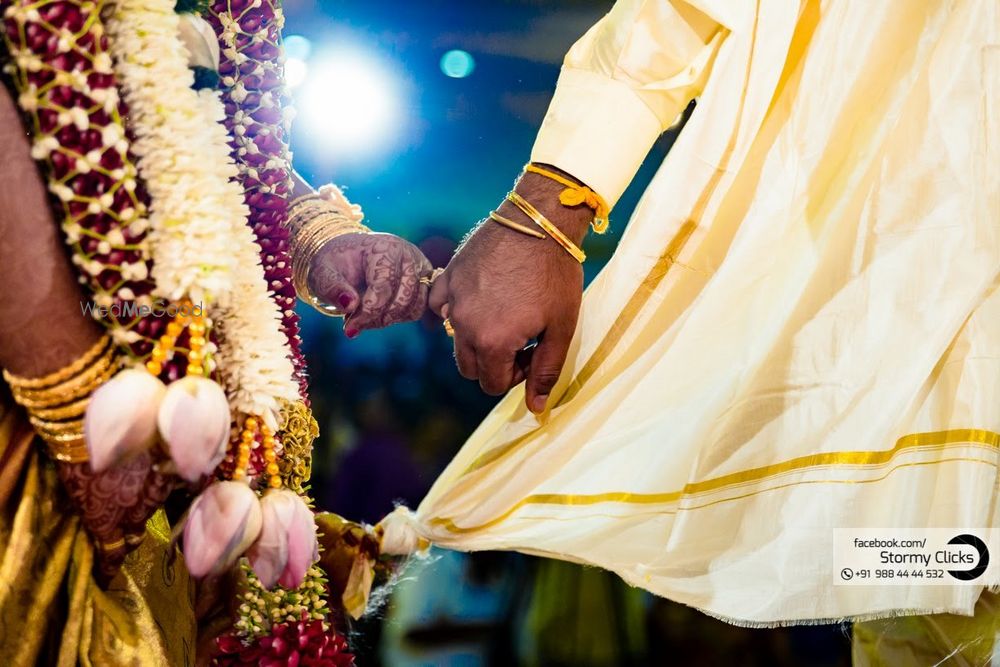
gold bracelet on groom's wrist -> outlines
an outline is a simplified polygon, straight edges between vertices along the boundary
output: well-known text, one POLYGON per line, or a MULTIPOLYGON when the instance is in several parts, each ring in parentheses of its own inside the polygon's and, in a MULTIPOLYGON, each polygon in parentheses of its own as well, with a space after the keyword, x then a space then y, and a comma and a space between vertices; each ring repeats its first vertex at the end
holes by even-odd
POLYGON ((344 315, 336 307, 321 300, 309 288, 309 272, 316 256, 326 243, 342 235, 353 233, 370 233, 369 229, 361 223, 363 214, 359 206, 351 204, 336 186, 328 185, 321 187, 317 193, 301 197, 293 201, 289 208, 288 227, 290 234, 293 282, 298 297, 325 315, 336 316, 344 315))

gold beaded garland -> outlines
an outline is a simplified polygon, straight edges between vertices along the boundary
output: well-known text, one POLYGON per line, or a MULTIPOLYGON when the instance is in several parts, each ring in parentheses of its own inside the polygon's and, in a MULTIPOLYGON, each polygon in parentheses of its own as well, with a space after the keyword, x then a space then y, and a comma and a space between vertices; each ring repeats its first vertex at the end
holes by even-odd
POLYGON ((244 420, 237 451, 236 462, 231 479, 237 480, 241 480, 246 478, 250 455, 255 438, 259 422, 254 416, 249 416, 244 420))
POLYGON ((276 441, 274 434, 267 425, 263 425, 262 430, 263 437, 262 444, 264 451, 264 458, 266 465, 265 469, 268 476, 268 486, 275 489, 280 488, 282 484, 280 474, 280 469, 276 460, 277 456, 275 451, 276 441))

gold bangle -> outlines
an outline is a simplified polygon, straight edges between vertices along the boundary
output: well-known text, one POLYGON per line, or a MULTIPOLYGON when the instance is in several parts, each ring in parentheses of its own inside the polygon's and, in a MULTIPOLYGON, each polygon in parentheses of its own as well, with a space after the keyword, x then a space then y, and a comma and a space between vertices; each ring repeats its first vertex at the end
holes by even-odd
POLYGON ((3 372, 3 378, 12 388, 25 389, 40 389, 61 383, 75 376, 95 360, 98 356, 110 344, 111 337, 104 333, 97 342, 80 357, 65 367, 45 376, 36 378, 26 378, 14 375, 5 370, 3 372))
POLYGON ((528 163, 523 170, 527 172, 538 174, 556 182, 566 187, 560 194, 560 202, 565 206, 570 207, 583 204, 594 210, 595 216, 592 227, 596 233, 601 234, 606 231, 609 223, 608 218, 610 209, 604 199, 590 188, 572 181, 552 171, 528 163))
POLYGON ((530 218, 571 255, 575 259, 582 264, 586 260, 586 254, 577 246, 539 211, 516 192, 510 191, 507 196, 509 200, 530 218))
POLYGON ((68 463, 81 463, 89 460, 89 452, 84 439, 82 436, 78 436, 74 439, 67 438, 63 439, 54 439, 42 438, 46 443, 49 456, 55 460, 68 463))
POLYGON ((307 303, 323 314, 332 316, 343 315, 335 307, 322 301, 311 292, 308 283, 308 277, 315 257, 325 244, 337 237, 351 233, 370 233, 368 228, 356 222, 346 220, 339 215, 327 212, 313 218, 304 226, 299 228, 292 242, 292 269, 293 285, 299 298, 307 303))
POLYGON ((14 398, 17 403, 32 413, 40 409, 52 409, 60 407, 71 401, 88 398, 91 393, 114 376, 118 370, 118 365, 108 367, 91 385, 79 387, 72 393, 62 396, 53 394, 36 400, 23 397, 14 392, 14 398))
POLYGON ((55 445, 59 447, 67 447, 74 446, 81 442, 84 447, 85 445, 83 435, 71 433, 65 434, 57 434, 42 436, 45 441, 51 445, 55 445))
POLYGON ((540 239, 545 239, 546 235, 543 233, 516 222, 499 214, 495 211, 491 211, 489 217, 496 222, 515 231, 540 239))
POLYGON ((89 404, 89 395, 74 402, 53 408, 37 408, 32 411, 32 415, 40 419, 51 420, 62 420, 80 416, 84 414, 89 404))
POLYGON ((83 431, 84 420, 81 418, 70 421, 55 422, 38 419, 33 415, 29 415, 29 420, 37 432, 43 436, 50 435, 60 435, 71 434, 79 436, 83 431))
POLYGON ((101 551, 107 553, 112 552, 125 547, 126 542, 124 538, 120 538, 116 540, 108 542, 99 541, 94 544, 101 551))
POLYGON ((10 384, 15 401, 27 409, 30 422, 39 436, 46 444, 50 458, 69 463, 80 463, 89 460, 89 454, 83 433, 84 427, 84 416, 92 393, 118 372, 121 360, 117 348, 106 334, 79 359, 59 370, 42 378, 21 378, 4 372, 4 376, 10 384))
POLYGON ((316 192, 296 198, 289 204, 287 225, 293 237, 314 218, 324 213, 336 215, 346 222, 350 222, 360 225, 364 217, 361 207, 351 203, 335 185, 328 184, 319 188, 316 192))
POLYGON ((66 403, 86 397, 117 372, 120 361, 116 349, 113 345, 95 362, 81 373, 61 384, 42 389, 14 389, 13 393, 16 402, 28 408, 50 408, 60 406, 66 403))
POLYGON ((325 303, 313 294, 309 288, 308 279, 313 261, 320 250, 326 243, 339 236, 351 233, 370 233, 369 229, 360 223, 364 218, 360 207, 351 203, 335 185, 325 185, 315 193, 296 198, 289 207, 288 226, 291 240, 292 268, 292 281, 298 297, 326 316, 343 316, 336 306, 325 303))
POLYGON ((116 350, 112 347, 106 350, 99 358, 81 372, 57 385, 41 388, 14 388, 15 396, 20 396, 33 401, 40 401, 46 398, 67 393, 74 393, 78 387, 88 384, 93 381, 94 377, 102 373, 108 366, 116 355, 116 350))

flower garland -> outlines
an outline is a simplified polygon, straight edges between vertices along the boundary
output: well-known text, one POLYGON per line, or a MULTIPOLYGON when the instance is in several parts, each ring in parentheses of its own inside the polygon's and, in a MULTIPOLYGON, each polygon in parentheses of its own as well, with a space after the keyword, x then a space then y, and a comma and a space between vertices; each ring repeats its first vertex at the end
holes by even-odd
POLYGON ((106 37, 99 16, 105 5, 105 0, 21 0, 3 3, 3 37, 10 59, 4 69, 18 90, 17 104, 26 115, 33 139, 32 157, 43 165, 79 281, 92 293, 94 317, 110 330, 114 340, 135 360, 149 355, 156 338, 164 332, 167 318, 153 309, 150 253, 147 238, 147 198, 143 184, 138 179, 123 118, 130 112, 117 91, 106 37))
MULTIPOLYGON (((304 361, 296 347, 290 356, 283 343, 297 344, 297 320, 293 319, 294 335, 281 337, 280 328, 288 334, 287 322, 295 301, 290 272, 255 243, 254 232, 261 245, 274 244, 277 235, 278 251, 283 253, 288 239, 273 208, 251 229, 245 215, 233 216, 229 242, 236 267, 232 292, 221 303, 216 319, 220 345, 215 356, 234 412, 264 417, 261 431, 252 418, 248 418, 222 469, 234 479, 260 474, 272 489, 287 483, 294 492, 303 493, 301 485, 308 473, 309 448, 316 434, 315 421, 304 404, 296 399, 304 382, 296 387, 291 359, 297 358, 301 365, 300 379, 304 379, 304 361), (283 322, 274 301, 268 299, 267 287, 275 294, 292 294, 283 322), (281 439, 273 434, 282 423, 293 451, 278 464, 277 456, 282 453, 281 439), (260 265, 262 258, 272 260, 270 277, 260 265), (280 337, 264 345, 260 341, 266 334, 280 337), (256 454, 258 465, 251 465, 251 453, 256 454), (261 381, 271 379, 270 385, 260 386, 261 381), (284 410, 280 420, 275 418, 279 410, 284 410)), ((136 91, 134 106, 154 109, 164 103, 163 94, 179 100, 190 96, 190 77, 181 76, 182 60, 174 55, 171 72, 164 56, 176 42, 176 18, 169 18, 169 0, 119 0, 114 43, 119 44, 118 61, 127 62, 134 51, 161 55, 145 59, 146 72, 131 77, 126 66, 121 66, 123 89, 136 91), (184 84, 173 91, 158 89, 157 82, 170 77, 184 84)), ((326 623, 326 585, 320 570, 314 567, 307 571, 298 588, 268 591, 254 574, 247 576, 248 588, 236 628, 242 643, 266 644, 271 636, 300 632, 316 634, 318 626, 324 642, 341 640, 332 626, 326 623), (310 622, 297 621, 299 612, 310 622), (258 603, 251 612, 250 601, 258 603), (260 611, 270 612, 258 619, 260 611)), ((206 104, 202 123, 221 129, 221 122, 230 115, 206 104)), ((233 486, 213 490, 213 496, 238 491, 233 486)), ((255 175, 248 169, 240 169, 243 184, 255 175)), ((251 204, 251 222, 255 211, 252 204, 260 201, 249 194, 245 200, 251 204)), ((142 116, 136 116, 137 134, 143 135, 142 116)), ((214 166, 212 171, 232 178, 232 173, 214 166)), ((278 497, 267 496, 262 504, 273 506, 278 497)), ((290 172, 285 149, 284 172, 286 181, 290 172)), ((220 142, 204 141, 203 145, 218 149, 220 142)), ((339 658, 349 657, 338 649, 339 658)))
POLYGON ((293 620, 275 624, 269 634, 253 641, 248 645, 229 635, 219 640, 219 647, 222 654, 214 659, 213 664, 221 666, 236 665, 301 665, 305 667, 355 667, 354 656, 348 652, 347 643, 343 636, 329 631, 321 621, 305 618, 297 621, 293 620))
POLYGON ((140 170, 152 198, 150 243, 156 260, 153 276, 159 293, 175 301, 186 297, 193 302, 218 302, 217 332, 221 338, 216 360, 234 412, 261 416, 272 430, 277 430, 281 401, 298 398, 283 338, 275 325, 281 318, 268 294, 257 245, 245 223, 248 212, 235 179, 238 172, 228 154, 226 129, 221 125, 225 112, 217 93, 193 90, 194 77, 188 67, 186 51, 178 38, 180 21, 172 0, 119 0, 107 26, 120 85, 133 114, 130 120, 137 137, 132 147, 139 159, 140 170))
MULTIPOLYGON (((150 307, 156 294, 187 307, 204 299, 213 314, 110 318, 116 339, 133 347, 133 361, 148 359, 146 369, 126 371, 96 394, 87 415, 88 425, 109 434, 125 413, 147 433, 159 432, 179 474, 193 482, 214 471, 226 450, 214 451, 237 436, 231 482, 214 483, 193 503, 184 539, 189 569, 208 574, 250 548, 251 562, 282 582, 302 581, 298 588, 269 591, 252 575, 234 641, 219 641, 228 662, 246 657, 304 659, 303 664, 352 664, 344 642, 328 621, 323 572, 308 565, 312 514, 302 499, 316 424, 304 402, 305 380, 283 220, 291 181, 281 102, 280 8, 266 1, 238 2, 240 16, 215 12, 216 20, 256 33, 236 50, 263 56, 270 76, 252 68, 239 86, 243 68, 228 69, 234 84, 224 108, 215 93, 196 93, 180 40, 174 0, 0 0, 4 10, 4 36, 14 62, 9 68, 34 129, 34 156, 45 163, 51 192, 59 199, 67 242, 98 305, 132 302, 150 307), (253 224, 235 186, 221 121, 234 119, 231 145, 243 159, 238 170, 253 224), (188 552, 189 537, 207 540, 226 529, 223 554, 188 552), (244 518, 232 526, 212 522, 213 506, 244 507, 244 518), (258 473, 272 490, 260 500, 245 482, 258 473), (234 110, 243 84, 261 90, 241 100, 256 107, 249 111, 234 110), (228 395, 209 379, 212 353, 228 395), (189 377, 164 389, 156 375, 176 380, 183 370, 189 377), (259 451, 262 469, 249 470, 250 449, 259 451), (137 389, 144 398, 135 407, 123 399, 137 389), (288 539, 287 562, 274 542, 288 539), (281 436, 287 436, 290 456, 282 459, 281 436), (131 114, 116 89, 116 74, 131 114), (251 48, 260 39, 273 49, 251 48), (209 338, 214 323, 218 346, 209 338), (109 8, 107 29, 100 16, 109 8), (239 130, 260 123, 252 133, 239 130)), ((88 444, 128 453, 150 446, 150 441, 95 443, 88 434, 88 444)))
POLYGON ((221 119, 224 112, 216 96, 206 90, 200 94, 192 88, 194 80, 184 48, 178 38, 180 19, 171 0, 119 0, 106 23, 111 54, 122 94, 131 109, 130 126, 136 137, 131 145, 151 200, 150 211, 150 248, 157 261, 152 271, 157 294, 176 302, 186 297, 196 303, 218 301, 225 304, 234 288, 234 273, 240 268, 229 245, 235 225, 248 215, 238 185, 229 181, 238 174, 226 151, 227 136, 217 122, 205 123, 206 118, 221 119))
POLYGON ((211 4, 208 17, 219 36, 221 51, 220 76, 226 108, 226 122, 232 138, 231 144, 250 211, 250 224, 262 249, 261 256, 268 285, 282 314, 282 329, 287 338, 302 400, 308 403, 306 366, 299 335, 299 318, 295 311, 296 294, 292 283, 288 233, 285 227, 288 213, 288 198, 292 190, 291 175, 291 158, 286 139, 289 129, 290 109, 285 108, 286 93, 284 86, 283 58, 280 42, 284 19, 278 0, 217 0, 211 4))

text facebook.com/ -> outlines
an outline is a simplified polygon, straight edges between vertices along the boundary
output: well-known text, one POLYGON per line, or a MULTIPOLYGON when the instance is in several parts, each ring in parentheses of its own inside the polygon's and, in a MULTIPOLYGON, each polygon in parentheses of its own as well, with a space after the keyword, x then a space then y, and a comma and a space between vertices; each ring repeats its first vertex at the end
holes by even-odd
POLYGON ((991 560, 991 553, 997 553, 998 539, 996 531, 965 528, 939 529, 914 530, 884 529, 852 529, 835 531, 834 540, 833 576, 835 585, 953 585, 960 584, 983 585, 996 585, 1000 576, 996 560, 991 560))

